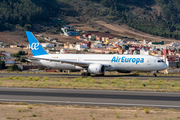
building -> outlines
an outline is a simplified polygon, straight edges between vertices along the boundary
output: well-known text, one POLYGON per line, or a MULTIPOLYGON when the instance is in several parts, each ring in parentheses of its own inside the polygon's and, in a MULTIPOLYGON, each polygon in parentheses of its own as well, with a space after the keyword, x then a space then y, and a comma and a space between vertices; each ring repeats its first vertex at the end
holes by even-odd
POLYGON ((15 64, 15 62, 16 64, 15 59, 2 59, 5 63, 6 64, 15 64))
POLYGON ((3 42, 0 42, 0 46, 3 46, 3 42))
POLYGON ((54 47, 54 44, 48 43, 41 43, 42 47, 45 47, 50 48, 54 47))
POLYGON ((87 49, 87 44, 78 44, 80 45, 76 45, 76 50, 80 50, 79 51, 83 49, 87 49))
POLYGON ((88 36, 89 40, 94 40, 95 42, 96 38, 96 35, 90 35, 88 36))
POLYGON ((179 56, 177 55, 167 55, 166 59, 168 60, 165 60, 167 65, 170 67, 172 67, 177 68, 178 66, 179 60, 179 56))
POLYGON ((89 35, 92 35, 90 34, 83 34, 84 39, 85 38, 88 38, 89 35))
POLYGON ((71 43, 68 42, 66 43, 64 43, 64 49, 69 49, 69 44, 71 43))
POLYGON ((18 67, 22 70, 34 69, 43 68, 45 66, 35 65, 18 65, 18 67))
POLYGON ((91 48, 102 48, 102 45, 100 44, 93 44, 92 43, 91 48))
POLYGON ((74 44, 69 44, 69 49, 76 49, 76 45, 74 44))
POLYGON ((98 41, 102 41, 102 37, 100 36, 96 36, 96 40, 98 41))
POLYGON ((18 48, 18 46, 16 45, 10 45, 10 48, 18 48))

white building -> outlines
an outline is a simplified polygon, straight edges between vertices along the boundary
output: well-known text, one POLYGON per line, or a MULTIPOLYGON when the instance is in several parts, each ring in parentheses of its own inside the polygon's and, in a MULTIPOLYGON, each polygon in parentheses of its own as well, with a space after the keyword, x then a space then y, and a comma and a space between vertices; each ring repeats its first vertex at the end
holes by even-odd
POLYGON ((43 47, 52 48, 54 47, 54 44, 48 43, 41 43, 41 44, 43 47))
POLYGON ((84 44, 80 45, 76 45, 76 50, 81 50, 82 48, 85 49, 87 48, 87 44, 84 44))
POLYGON ((6 64, 15 64, 15 62, 16 64, 15 59, 2 59, 5 63, 6 64))
POLYGON ((102 48, 102 44, 92 44, 91 47, 94 48, 102 48))
POLYGON ((140 51, 140 55, 149 55, 149 51, 141 50, 140 51))
POLYGON ((170 46, 175 47, 179 47, 179 45, 176 41, 175 43, 171 43, 170 46))

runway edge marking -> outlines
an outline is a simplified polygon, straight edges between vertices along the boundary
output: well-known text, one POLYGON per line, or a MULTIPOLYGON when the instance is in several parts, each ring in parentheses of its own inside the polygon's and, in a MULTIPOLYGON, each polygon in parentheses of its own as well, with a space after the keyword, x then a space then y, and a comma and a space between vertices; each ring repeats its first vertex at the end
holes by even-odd
POLYGON ((0 101, 5 101, 9 102, 7 101, 12 102, 35 102, 50 103, 62 103, 77 104, 82 104, 97 105, 111 105, 124 106, 122 105, 127 106, 141 106, 145 107, 143 106, 156 107, 161 107, 176 108, 180 108, 180 106, 168 105, 156 105, 142 104, 133 104, 119 103, 105 103, 91 102, 81 102, 67 101, 52 101, 38 100, 25 100, 11 99, 0 99, 0 101))

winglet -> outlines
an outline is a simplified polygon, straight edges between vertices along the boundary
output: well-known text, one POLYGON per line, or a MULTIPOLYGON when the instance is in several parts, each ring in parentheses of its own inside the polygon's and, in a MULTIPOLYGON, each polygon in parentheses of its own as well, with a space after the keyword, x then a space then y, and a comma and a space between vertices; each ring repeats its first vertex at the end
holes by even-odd
POLYGON ((39 42, 34 36, 31 32, 27 31, 26 32, 26 33, 29 43, 33 56, 44 55, 48 54, 44 49, 39 42))

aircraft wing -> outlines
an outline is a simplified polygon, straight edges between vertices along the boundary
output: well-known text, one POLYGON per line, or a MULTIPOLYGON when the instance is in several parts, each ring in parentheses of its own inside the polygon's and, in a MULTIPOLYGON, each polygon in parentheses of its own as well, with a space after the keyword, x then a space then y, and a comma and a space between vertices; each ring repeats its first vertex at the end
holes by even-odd
MULTIPOLYGON (((89 65, 94 63, 87 62, 75 61, 69 61, 57 59, 47 58, 40 58, 30 57, 27 59, 32 60, 44 60, 58 62, 70 64, 77 66, 83 67, 84 68, 88 68, 89 65)), ((110 67, 110 65, 106 64, 102 64, 106 67, 110 67)))

